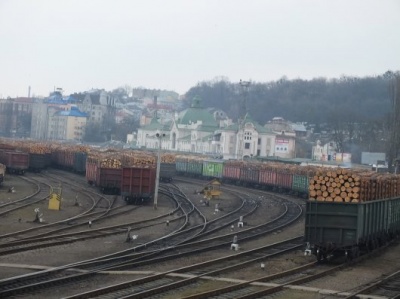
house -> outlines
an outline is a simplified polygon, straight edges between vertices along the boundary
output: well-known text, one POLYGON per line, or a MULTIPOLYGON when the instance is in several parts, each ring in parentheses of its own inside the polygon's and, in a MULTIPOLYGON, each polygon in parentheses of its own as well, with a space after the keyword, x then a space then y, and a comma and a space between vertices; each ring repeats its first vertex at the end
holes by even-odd
POLYGON ((336 143, 332 141, 328 142, 323 145, 322 144, 320 140, 317 140, 316 144, 312 149, 312 160, 319 161, 328 161, 343 162, 350 163, 351 161, 351 154, 349 153, 344 153, 338 152, 336 143))
POLYGON ((269 129, 273 132, 275 136, 274 145, 274 149, 271 156, 275 156, 283 158, 295 158, 296 137, 296 133, 293 129, 292 124, 281 117, 275 117, 264 126, 264 127, 269 129))

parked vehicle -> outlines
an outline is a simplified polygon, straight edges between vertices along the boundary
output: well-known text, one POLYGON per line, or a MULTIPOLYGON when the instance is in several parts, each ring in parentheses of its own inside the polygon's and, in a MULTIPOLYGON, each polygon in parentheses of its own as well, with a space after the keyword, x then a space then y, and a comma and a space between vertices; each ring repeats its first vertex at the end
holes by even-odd
POLYGON ((44 169, 47 168, 48 162, 48 157, 46 154, 42 154, 30 153, 29 156, 29 168, 30 170, 35 172, 39 172, 44 169))
POLYGON ((0 164, 0 186, 4 180, 6 170, 6 166, 2 164, 0 164))
POLYGON ((316 256, 318 261, 327 260, 329 257, 344 256, 350 259, 357 257, 363 252, 370 251, 383 245, 400 234, 400 197, 354 203, 307 201, 306 206, 305 229, 305 241, 308 245, 307 250, 316 256))
POLYGON ((84 174, 86 170, 86 166, 87 154, 84 152, 75 152, 74 155, 73 165, 72 167, 74 172, 84 174))
POLYGON ((203 160, 199 159, 189 159, 187 162, 187 173, 189 176, 196 177, 202 177, 203 175, 203 160))
POLYGON ((86 166, 86 179, 88 183, 95 186, 99 188, 102 193, 106 194, 110 194, 119 195, 121 191, 122 169, 120 168, 114 168, 102 167, 98 161, 87 159, 86 166))
POLYGON ((159 175, 160 181, 165 182, 171 182, 176 175, 176 163, 160 163, 160 173, 159 175))
POLYGON ((22 174, 23 174, 28 170, 29 166, 29 154, 24 152, 16 151, 0 150, 0 163, 4 164, 6 167, 7 172, 11 173, 22 174))
POLYGON ((176 166, 176 171, 178 175, 185 175, 187 174, 187 170, 188 160, 186 157, 182 156, 178 156, 177 155, 175 164, 176 166))
POLYGON ((223 161, 221 160, 204 160, 203 163, 203 168, 202 176, 206 178, 206 179, 217 178, 222 178, 223 172, 223 161))
POLYGON ((152 167, 122 167, 121 191, 121 195, 128 204, 146 204, 153 198, 155 190, 155 186, 156 168, 152 167))

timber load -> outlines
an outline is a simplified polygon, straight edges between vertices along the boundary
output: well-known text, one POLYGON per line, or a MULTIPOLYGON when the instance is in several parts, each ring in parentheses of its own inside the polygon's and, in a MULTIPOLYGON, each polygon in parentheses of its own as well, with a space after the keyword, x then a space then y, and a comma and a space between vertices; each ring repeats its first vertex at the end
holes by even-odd
POLYGON ((383 174, 370 171, 350 169, 339 169, 331 170, 317 171, 310 181, 309 186, 309 199, 318 201, 355 203, 390 198, 400 196, 400 176, 392 174, 383 174))
POLYGON ((176 163, 176 155, 174 154, 168 153, 165 153, 161 154, 161 163, 173 164, 176 163))
POLYGON ((121 158, 122 165, 125 167, 155 167, 156 163, 156 157, 154 154, 146 152, 136 151, 128 151, 122 153, 121 158))
POLYGON ((121 160, 120 155, 115 154, 111 153, 99 152, 93 152, 95 153, 90 153, 87 158, 87 163, 96 165, 101 168, 110 168, 117 169, 122 168, 122 164, 121 160))

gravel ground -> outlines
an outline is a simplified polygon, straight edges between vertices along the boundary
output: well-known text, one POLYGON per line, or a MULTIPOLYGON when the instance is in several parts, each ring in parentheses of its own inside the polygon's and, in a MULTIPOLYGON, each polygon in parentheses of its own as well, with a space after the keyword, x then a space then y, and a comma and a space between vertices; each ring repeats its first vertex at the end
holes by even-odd
MULTIPOLYGON (((78 260, 87 259, 125 249, 158 237, 175 229, 177 224, 172 222, 168 227, 162 222, 158 225, 133 232, 139 236, 135 242, 125 243, 126 234, 122 232, 111 236, 15 254, 0 257, 0 264, 51 266, 58 266, 74 262, 78 260)), ((396 244, 386 249, 369 260, 350 266, 342 271, 308 284, 307 287, 326 289, 336 291, 351 291, 356 289, 361 285, 375 280, 396 270, 400 269, 400 245, 396 244)), ((258 263, 225 275, 225 278, 247 280, 287 270, 315 260, 314 257, 305 257, 302 250, 264 261, 266 266, 263 271, 258 263)), ((18 296, 18 298, 57 298, 137 278, 150 273, 136 274, 100 275, 92 279, 81 281, 78 286, 74 284, 54 288, 26 296, 18 296)), ((200 186, 188 184, 180 184, 182 191, 192 198, 197 207, 210 219, 217 217, 238 206, 238 199, 225 192, 220 199, 212 200, 212 204, 208 207, 204 205, 202 196, 194 193, 200 186), (215 214, 214 204, 219 203, 221 211, 215 214)), ((124 214, 106 221, 96 222, 91 227, 96 228, 105 225, 112 225, 141 220, 170 212, 172 208, 170 203, 166 201, 160 195, 157 211, 151 206, 143 206, 124 214)), ((47 211, 47 202, 43 202, 40 207, 44 214, 45 219, 64 219, 85 210, 89 204, 89 199, 80 198, 81 207, 74 207, 76 191, 65 187, 63 195, 66 199, 61 211, 47 211)), ((289 227, 265 237, 245 243, 239 243, 241 251, 302 235, 304 231, 304 217, 289 227)), ((34 212, 31 206, 16 213, 11 213, 1 217, 0 234, 12 231, 25 229, 33 225, 34 212), (17 218, 23 218, 20 223, 17 218)), ((160 272, 177 267, 196 263, 218 257, 235 253, 229 248, 201 254, 194 257, 181 259, 177 262, 164 263, 155 267, 144 267, 139 270, 160 272)), ((34 188, 17 177, 8 175, 0 191, 0 202, 5 202, 14 198, 29 195, 34 188), (8 186, 14 186, 16 193, 7 193, 8 186)), ((252 216, 245 220, 246 224, 243 229, 271 220, 281 213, 282 206, 264 199, 259 209, 252 216)), ((288 290, 274 296, 274 298, 337 298, 313 292, 304 292, 288 290)), ((34 271, 35 270, 0 265, 0 278, 5 278, 34 271)), ((221 287, 228 282, 205 281, 197 286, 195 290, 204 290, 214 285, 221 287)), ((224 232, 230 232, 232 228, 226 228, 224 232)), ((303 203, 299 198, 292 201, 303 203)), ((118 204, 123 204, 122 200, 118 198, 118 204)), ((176 293, 172 298, 180 298, 176 293)), ((242 229, 235 226, 234 231, 242 229)))

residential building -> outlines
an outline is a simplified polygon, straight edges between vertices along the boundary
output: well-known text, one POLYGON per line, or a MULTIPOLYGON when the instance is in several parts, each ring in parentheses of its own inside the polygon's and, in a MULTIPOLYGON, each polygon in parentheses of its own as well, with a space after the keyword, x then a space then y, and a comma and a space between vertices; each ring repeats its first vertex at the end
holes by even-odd
POLYGON ((11 137, 29 137, 30 133, 30 124, 31 120, 32 106, 34 99, 27 97, 19 97, 12 99, 0 99, 0 135, 11 137))
POLYGON ((312 149, 312 159, 316 161, 326 161, 345 162, 350 163, 351 161, 351 154, 349 153, 344 153, 338 152, 336 143, 332 141, 324 144, 323 146, 319 140, 317 140, 316 144, 312 149))
POLYGON ((264 126, 264 127, 271 130, 275 136, 274 144, 274 148, 270 156, 274 156, 282 158, 295 158, 296 149, 295 151, 296 143, 296 133, 293 129, 291 123, 285 120, 281 117, 275 117, 264 126))
POLYGON ((50 108, 49 112, 50 116, 49 119, 48 134, 48 139, 53 140, 67 140, 82 141, 87 120, 88 116, 86 113, 79 111, 78 107, 72 106, 70 110, 64 110, 56 108, 50 108))

